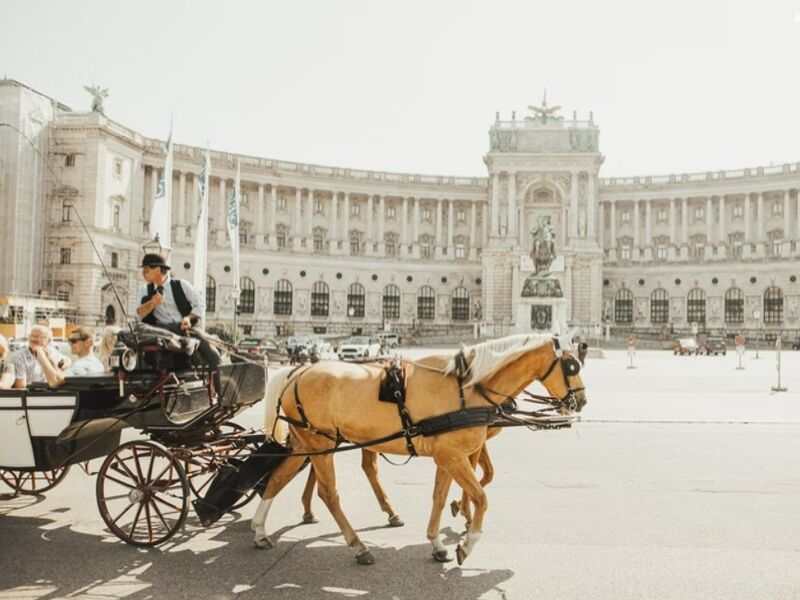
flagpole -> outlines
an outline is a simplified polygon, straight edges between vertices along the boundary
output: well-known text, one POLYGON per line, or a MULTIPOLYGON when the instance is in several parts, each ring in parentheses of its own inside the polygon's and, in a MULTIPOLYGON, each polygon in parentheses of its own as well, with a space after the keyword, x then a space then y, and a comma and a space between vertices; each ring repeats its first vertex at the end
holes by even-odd
POLYGON ((233 192, 228 200, 228 228, 232 251, 233 259, 233 267, 232 271, 233 279, 233 284, 231 293, 233 302, 233 342, 235 346, 238 342, 238 302, 240 297, 241 291, 239 287, 239 273, 240 269, 239 260, 239 217, 240 195, 240 162, 237 158, 236 176, 235 175, 233 192))

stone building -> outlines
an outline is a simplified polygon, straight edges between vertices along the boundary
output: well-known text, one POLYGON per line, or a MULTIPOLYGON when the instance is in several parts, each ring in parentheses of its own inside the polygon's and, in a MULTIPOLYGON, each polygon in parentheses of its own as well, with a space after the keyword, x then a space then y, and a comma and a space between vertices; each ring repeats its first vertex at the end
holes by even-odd
MULTIPOLYGON (((654 330, 699 328, 712 330, 799 329, 797 272, 800 255, 799 164, 721 172, 620 178, 602 176, 598 126, 593 119, 565 118, 545 102, 525 117, 494 121, 489 128, 486 177, 459 177, 371 171, 297 163, 211 151, 208 294, 208 321, 231 321, 234 309, 224 201, 232 188, 237 159, 242 165, 240 320, 246 334, 267 335, 312 332, 336 334, 385 328, 451 339, 468 339, 477 332, 491 336, 540 327, 592 326, 604 322, 622 329, 654 330), (546 221, 554 232, 555 260, 549 270, 559 292, 543 298, 522 296, 533 269, 533 234, 546 221)), ((46 159, 38 164, 15 130, 0 127, 0 192, 4 232, 0 293, 35 294, 42 291, 70 304, 81 322, 119 322, 136 307, 142 245, 151 238, 148 219, 165 160, 164 142, 145 137, 97 112, 76 112, 10 79, 0 81, 0 113, 25 132, 46 159), (115 284, 121 306, 104 272, 98 252, 115 284), (79 222, 79 215, 95 240, 96 252, 79 222)), ((176 144, 174 148, 172 264, 176 276, 190 278, 198 207, 197 180, 205 149, 176 144)))

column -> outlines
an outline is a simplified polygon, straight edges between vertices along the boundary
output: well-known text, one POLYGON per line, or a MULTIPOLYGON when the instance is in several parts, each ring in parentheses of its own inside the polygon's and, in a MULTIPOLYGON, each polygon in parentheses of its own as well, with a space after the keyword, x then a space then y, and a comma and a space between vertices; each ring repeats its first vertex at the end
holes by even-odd
POLYGON ((507 235, 508 239, 515 243, 517 236, 517 209, 516 186, 516 171, 510 171, 508 174, 508 194, 507 207, 508 213, 507 218, 508 222, 507 235))
POLYGON ((217 245, 222 246, 226 244, 227 221, 226 216, 226 179, 222 177, 219 178, 218 193, 218 216, 216 224, 217 228, 216 237, 217 241, 217 245))
POLYGON ((366 254, 371 256, 373 249, 374 236, 373 233, 373 194, 368 194, 367 199, 367 208, 366 206, 367 213, 366 217, 367 217, 366 233, 365 237, 366 241, 366 254))
POLYGON ((339 250, 338 244, 340 237, 339 238, 338 207, 338 192, 332 192, 331 205, 331 218, 328 237, 329 239, 329 254, 338 254, 339 250))
POLYGON ((455 200, 451 198, 452 199, 448 199, 448 214, 447 237, 447 255, 450 260, 454 259, 454 233, 455 211, 455 200))
POLYGON ((292 249, 295 251, 301 251, 301 240, 303 237, 303 230, 301 209, 302 207, 302 189, 298 187, 295 190, 295 198, 293 210, 292 233, 292 249))
POLYGON ((604 233, 605 225, 605 211, 603 203, 598 202, 597 206, 598 210, 597 217, 598 224, 597 229, 597 237, 598 245, 602 253, 604 249, 605 237, 604 233))
POLYGON ((277 231, 277 220, 276 216, 277 206, 277 185, 272 182, 271 187, 269 215, 269 247, 273 250, 277 249, 277 239, 276 235, 277 231))
POLYGON ((652 209, 653 199, 649 198, 644 200, 645 206, 645 238, 644 242, 645 250, 645 260, 652 260, 653 245, 652 230, 652 209))
POLYGON ((713 238, 713 213, 712 196, 706 196, 705 216, 706 234, 706 245, 709 246, 712 244, 713 238))
POLYGON ((726 206, 725 195, 721 195, 718 200, 719 215, 718 232, 718 243, 727 244, 726 217, 726 206))
POLYGON ((763 192, 759 192, 757 196, 757 229, 755 233, 755 240, 759 243, 764 241, 764 201, 763 203, 764 196, 763 192))
POLYGON ((438 197, 436 200, 436 213, 435 236, 435 250, 434 257, 439 259, 442 255, 442 219, 443 215, 442 210, 442 198, 438 197))
POLYGON ((469 259, 472 260, 476 259, 477 255, 476 251, 477 247, 476 232, 476 218, 477 216, 476 201, 473 200, 470 204, 470 217, 469 240, 469 259))
POLYGON ((633 201, 633 222, 634 228, 633 237, 634 255, 634 259, 639 259, 639 250, 641 242, 640 239, 640 213, 639 200, 637 199, 633 201))
POLYGON ((670 251, 677 245, 677 241, 676 237, 677 233, 676 228, 676 213, 675 198, 669 198, 669 231, 670 245, 669 243, 670 251))
MULTIPOLYGON (((306 217, 306 232, 305 230, 306 237, 311 238, 313 237, 313 225, 314 203, 314 191, 309 188, 308 191, 306 204, 307 208, 306 217)), ((311 248, 313 251, 313 246, 311 248)))
POLYGON ((385 212, 386 207, 385 202, 385 195, 379 195, 378 231, 377 235, 378 251, 379 256, 385 256, 385 242, 384 238, 385 234, 385 212))
POLYGON ((596 202, 596 174, 590 172, 586 175, 588 179, 587 186, 588 195, 587 200, 587 238, 590 240, 594 240, 596 235, 595 214, 596 202))
MULTIPOLYGON (((796 211, 795 236, 794 236, 796 240, 800 240, 800 190, 795 190, 796 198, 795 197, 796 211)), ((800 246, 796 247, 796 252, 800 254, 800 246)))
POLYGON ((185 241, 186 225, 186 173, 180 170, 179 174, 178 197, 177 216, 176 229, 178 241, 185 241))
POLYGON ((350 216, 350 195, 348 191, 344 193, 342 232, 343 251, 346 256, 350 254, 349 218, 350 216))
POLYGON ((413 218, 412 225, 412 253, 414 258, 419 258, 420 254, 419 245, 419 232, 420 210, 420 198, 414 198, 413 218))
POLYGON ((681 240, 682 244, 688 246, 689 241, 688 230, 689 217, 688 198, 684 197, 682 200, 682 231, 681 240))
POLYGON ((783 196, 783 240, 786 241, 792 239, 791 232, 791 214, 789 198, 789 191, 784 189, 783 196))
POLYGON ((264 248, 266 226, 265 228, 264 193, 264 183, 260 182, 258 184, 257 207, 257 215, 256 236, 255 236, 257 248, 264 248))
POLYGON ((485 248, 488 244, 489 230, 489 206, 487 202, 482 202, 482 208, 481 206, 482 214, 482 238, 481 249, 485 248))
POLYGON ((407 225, 408 203, 409 198, 404 196, 402 199, 402 203, 400 221, 401 232, 400 237, 400 248, 399 255, 404 256, 408 255, 408 238, 407 225))
POLYGON ((569 217, 569 241, 571 245, 577 236, 578 199, 578 173, 574 170, 571 174, 570 202, 569 217))
POLYGON ((494 173, 493 178, 491 200, 491 220, 489 232, 489 235, 493 236, 497 236, 499 231, 499 199, 500 177, 500 173, 494 173))
POLYGON ((749 244, 753 242, 751 227, 751 221, 752 219, 751 210, 750 193, 744 193, 744 243, 749 244))
POLYGON ((609 257, 611 261, 616 260, 617 246, 617 236, 616 225, 617 221, 616 216, 616 201, 612 201, 608 203, 610 204, 609 229, 610 233, 609 238, 609 257))

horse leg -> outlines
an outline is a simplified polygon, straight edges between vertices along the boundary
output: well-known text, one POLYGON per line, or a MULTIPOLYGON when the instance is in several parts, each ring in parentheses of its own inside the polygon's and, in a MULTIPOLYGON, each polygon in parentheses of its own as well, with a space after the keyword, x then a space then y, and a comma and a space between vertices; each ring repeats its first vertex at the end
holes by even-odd
POLYGON ((452 560, 447 550, 442 542, 439 538, 441 516, 449 490, 452 478, 447 469, 437 463, 437 467, 433 495, 433 500, 430 518, 427 530, 427 537, 433 548, 432 555, 435 560, 439 562, 447 562, 452 560))
POLYGON ((275 470, 271 475, 264 493, 251 522, 251 528, 254 532, 254 545, 259 548, 270 548, 275 545, 266 533, 266 519, 271 505, 275 497, 294 477, 300 471, 306 460, 305 456, 288 456, 275 470))
POLYGON ((314 489, 316 485, 316 478, 314 470, 312 466, 309 470, 309 475, 301 498, 304 511, 302 522, 308 524, 313 523, 317 523, 318 521, 312 510, 311 505, 314 489))
POLYGON ((446 463, 446 467, 455 481, 471 499, 475 505, 475 513, 466 534, 466 542, 458 545, 456 552, 458 564, 462 564, 472 551, 482 535, 483 518, 488 507, 488 501, 486 493, 477 478, 474 470, 469 460, 466 456, 457 457, 446 463))
POLYGON ((348 521, 341 508, 338 492, 336 488, 335 472, 332 455, 317 455, 312 457, 312 464, 315 471, 318 483, 318 494, 328 508, 340 529, 348 546, 354 551, 357 562, 363 565, 374 564, 374 558, 372 554, 366 547, 348 521))
MULTIPOLYGON (((460 501, 453 501, 450 506, 452 515, 455 517, 460 513, 464 516, 466 522, 466 526, 468 529, 472 516, 472 508, 470 503, 470 499, 466 492, 462 489, 462 496, 460 501)), ((468 457, 473 470, 477 468, 481 454, 486 445, 468 457)))
POLYGON ((389 501, 387 495, 378 478, 378 454, 362 448, 362 468, 371 486, 382 511, 388 515, 389 519, 389 525, 393 527, 399 527, 404 525, 403 521, 389 501))

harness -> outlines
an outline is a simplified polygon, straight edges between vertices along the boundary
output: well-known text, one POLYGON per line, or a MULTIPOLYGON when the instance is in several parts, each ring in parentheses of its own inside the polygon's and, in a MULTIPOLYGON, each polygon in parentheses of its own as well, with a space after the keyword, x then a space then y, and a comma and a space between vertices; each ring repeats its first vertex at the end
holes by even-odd
POLYGON ((515 398, 509 394, 496 391, 481 384, 475 384, 475 389, 490 406, 466 407, 464 384, 469 367, 462 348, 455 356, 453 373, 456 379, 460 406, 458 410, 414 422, 406 405, 405 383, 406 363, 394 360, 385 365, 385 373, 379 392, 379 401, 396 404, 401 424, 401 430, 383 437, 361 443, 352 442, 343 437, 338 430, 335 436, 314 427, 305 413, 298 390, 299 379, 314 365, 297 367, 287 375, 287 382, 277 398, 279 419, 332 441, 336 446, 329 450, 292 454, 311 456, 358 448, 364 448, 403 438, 410 457, 418 455, 412 439, 418 436, 428 437, 459 429, 484 426, 492 427, 523 426, 542 428, 556 428, 568 426, 571 421, 564 417, 555 417, 546 413, 562 409, 574 410, 577 406, 575 393, 585 388, 571 388, 567 377, 577 375, 581 364, 573 358, 564 356, 557 338, 553 337, 556 357, 539 380, 543 382, 552 375, 556 366, 561 363, 563 376, 568 392, 561 398, 533 394, 524 389, 525 400, 548 406, 537 411, 523 411, 518 408, 515 398), (280 412, 280 402, 289 386, 293 386, 294 403, 300 418, 295 419, 280 412), (496 396, 500 401, 493 400, 492 395, 496 396), (528 418, 518 418, 518 413, 528 418))

